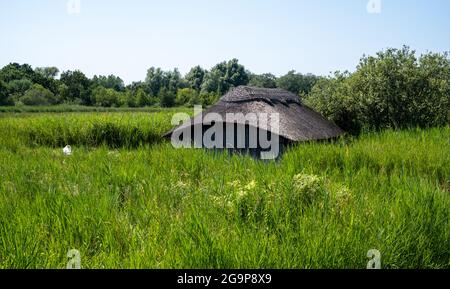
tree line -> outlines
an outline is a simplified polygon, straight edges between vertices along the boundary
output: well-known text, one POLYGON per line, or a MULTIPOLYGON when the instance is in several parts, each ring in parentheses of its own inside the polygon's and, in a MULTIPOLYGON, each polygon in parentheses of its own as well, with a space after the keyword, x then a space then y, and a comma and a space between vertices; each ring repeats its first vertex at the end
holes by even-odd
POLYGON ((28 64, 11 63, 0 69, 0 105, 40 105, 73 104, 91 106, 114 107, 133 107, 156 106, 167 107, 198 104, 209 105, 217 101, 220 96, 227 92, 230 88, 242 85, 248 85, 271 88, 280 87, 291 91, 297 94, 308 93, 318 77, 311 74, 305 75, 291 71, 285 75, 278 78, 270 73, 258 75, 252 73, 239 63, 237 58, 217 64, 208 71, 199 66, 195 66, 183 77, 177 69, 165 71, 160 68, 151 67, 147 72, 145 80, 126 85, 120 77, 113 75, 104 76, 96 75, 90 79, 82 71, 64 71, 59 76, 59 69, 55 67, 39 67, 34 69, 28 64))
POLYGON ((205 106, 213 103, 231 88, 242 85, 270 88, 282 88, 299 95, 304 103, 310 106, 348 132, 359 132, 366 129, 377 130, 386 128, 425 127, 446 125, 450 124, 450 64, 449 53, 436 53, 430 52, 417 56, 416 52, 405 46, 399 49, 390 48, 379 52, 373 56, 363 56, 353 73, 339 71, 327 77, 323 77, 291 71, 280 77, 270 74, 254 74, 249 71, 235 59, 222 62, 207 70, 199 66, 194 67, 183 77, 177 69, 167 71, 153 67, 148 70, 145 80, 125 86, 121 78, 114 75, 87 77, 79 70, 62 72, 58 79, 59 70, 54 67, 48 67, 32 69, 31 65, 12 63, 0 69, 0 105, 48 105, 65 103, 109 107, 131 107, 160 106, 165 107, 200 104, 205 106))

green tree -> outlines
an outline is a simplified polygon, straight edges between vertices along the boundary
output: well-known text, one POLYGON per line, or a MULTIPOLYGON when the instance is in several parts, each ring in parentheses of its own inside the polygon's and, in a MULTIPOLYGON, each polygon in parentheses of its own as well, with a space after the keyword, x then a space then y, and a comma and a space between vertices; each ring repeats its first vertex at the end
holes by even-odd
POLYGON ((189 87, 197 91, 198 92, 200 92, 204 78, 207 72, 207 71, 203 69, 199 66, 194 66, 188 73, 185 77, 186 80, 189 87))
POLYGON ((305 95, 309 94, 309 93, 316 82, 318 78, 311 74, 304 75, 300 73, 296 73, 295 70, 291 70, 285 75, 278 78, 276 82, 277 87, 284 89, 299 95, 305 95))
POLYGON ((35 72, 41 75, 45 78, 50 78, 55 79, 59 73, 59 69, 56 67, 37 67, 36 69, 35 67, 35 72))
POLYGON ((142 107, 143 107, 151 105, 150 96, 141 88, 139 88, 136 92, 136 102, 137 106, 142 107))
POLYGON ((219 94, 213 92, 205 93, 207 92, 202 92, 199 97, 199 101, 195 102, 197 103, 192 103, 192 105, 196 104, 200 104, 204 106, 208 106, 212 104, 216 103, 220 96, 219 94))
POLYGON ((91 94, 91 87, 90 89, 91 82, 81 71, 77 70, 75 71, 66 71, 62 73, 60 79, 63 84, 67 86, 68 90, 66 91, 68 92, 65 100, 72 102, 78 102, 85 105, 92 105, 91 94))
POLYGON ((418 123, 422 126, 435 125, 443 125, 450 124, 450 62, 449 53, 438 54, 429 52, 420 57, 419 62, 417 81, 414 85, 414 92, 411 92, 412 103, 416 104, 412 118, 413 123, 418 123))
POLYGON ((171 91, 164 87, 160 90, 159 97, 161 105, 161 106, 166 107, 170 107, 174 106, 175 102, 175 98, 176 98, 175 94, 171 91))
POLYGON ((131 91, 132 90, 126 89, 124 92, 120 93, 119 100, 119 106, 124 107, 135 107, 137 106, 136 99, 131 91))
POLYGON ((355 134, 360 131, 362 124, 359 118, 357 104, 351 93, 351 88, 347 80, 350 74, 347 72, 344 73, 336 72, 333 77, 323 78, 319 79, 305 100, 306 104, 311 106, 346 131, 355 134))
POLYGON ((113 89, 116 91, 120 92, 124 91, 125 87, 123 80, 120 77, 112 75, 106 76, 99 75, 101 76, 94 75, 91 82, 92 82, 93 87, 102 86, 105 88, 113 89))
POLYGON ((249 79, 249 84, 250 86, 266 88, 276 88, 277 84, 276 83, 277 79, 275 75, 268 73, 267 73, 259 75, 255 74, 250 74, 249 79))
POLYGON ((54 94, 49 90, 43 87, 42 85, 38 84, 34 84, 20 99, 21 102, 26 105, 53 105, 58 103, 58 101, 54 94))
MULTIPOLYGON (((229 89, 231 87, 236 87, 242 85, 247 85, 249 81, 249 76, 247 71, 246 71, 244 66, 239 64, 237 59, 233 59, 227 62, 226 69, 225 79, 229 89)), ((227 91, 222 91, 223 94, 227 91)))
POLYGON ((444 125, 449 123, 450 92, 450 62, 448 54, 427 53, 417 58, 414 51, 405 46, 401 49, 389 49, 380 52, 373 56, 363 56, 354 74, 338 75, 332 78, 318 82, 307 98, 307 102, 327 117, 335 121, 338 125, 351 131, 358 131, 362 128, 377 130, 387 128, 402 128, 414 126, 426 127, 444 125))
POLYGON ((21 65, 17 63, 11 63, 3 67, 0 71, 0 80, 4 81, 5 83, 9 83, 10 81, 23 79, 27 79, 31 81, 35 82, 36 78, 37 78, 35 73, 30 65, 26 64, 21 65))
POLYGON ((217 93, 222 94, 223 91, 227 91, 228 89, 228 85, 225 78, 226 72, 226 62, 221 62, 215 66, 205 75, 204 80, 202 84, 201 91, 201 93, 208 93, 213 92, 217 93))
POLYGON ((60 83, 58 87, 58 93, 57 93, 62 101, 64 101, 70 99, 69 87, 63 83, 60 83))
POLYGON ((94 105, 99 106, 106 107, 117 106, 119 105, 120 93, 110 88, 106 88, 102 86, 98 86, 93 90, 92 95, 92 101, 94 105))
MULTIPOLYGON (((7 65, 0 70, 0 80, 2 80, 8 85, 9 83, 14 81, 26 79, 30 81, 34 84, 39 84, 45 88, 50 89, 53 93, 57 93, 57 80, 50 78, 48 78, 41 74, 34 71, 30 65, 26 64, 11 63, 7 65)), ((11 91, 10 94, 14 94, 11 91)))
POLYGON ((127 86, 126 85, 126 90, 129 90, 134 98, 136 98, 136 94, 139 89, 141 89, 146 92, 148 92, 148 87, 145 82, 141 81, 137 81, 139 82, 133 82, 127 86))
POLYGON ((146 87, 146 91, 152 96, 159 96, 163 88, 169 93, 173 95, 176 95, 178 89, 182 87, 182 80, 181 75, 176 67, 173 71, 164 71, 160 68, 156 68, 152 67, 147 71, 147 75, 145 81, 146 87))
POLYGON ((6 85, 3 81, 0 80, 0 105, 4 106, 7 105, 13 105, 13 103, 8 93, 8 89, 6 85))
POLYGON ((22 78, 24 79, 14 80, 10 81, 7 85, 9 94, 14 97, 19 98, 25 94, 25 92, 31 88, 33 84, 32 81, 26 78, 22 78))
POLYGON ((169 93, 174 96, 176 96, 176 94, 182 83, 181 80, 181 75, 177 68, 176 68, 172 71, 164 72, 163 76, 163 87, 167 89, 168 93, 169 93))
POLYGON ((177 105, 196 104, 191 102, 198 102, 198 93, 195 89, 191 88, 182 88, 184 89, 179 89, 176 96, 175 102, 177 105))
POLYGON ((147 87, 147 92, 153 96, 154 96, 158 95, 160 90, 163 85, 164 78, 164 74, 161 68, 157 68, 151 67, 151 68, 147 70, 147 74, 145 79, 145 83, 147 87))
POLYGON ((239 64, 237 59, 233 59, 227 62, 222 62, 213 67, 210 72, 205 75, 204 81, 202 85, 202 93, 209 93, 213 92, 221 95, 227 92, 230 88, 235 87, 242 85, 247 85, 249 81, 249 77, 248 73, 245 69, 245 67, 239 64))

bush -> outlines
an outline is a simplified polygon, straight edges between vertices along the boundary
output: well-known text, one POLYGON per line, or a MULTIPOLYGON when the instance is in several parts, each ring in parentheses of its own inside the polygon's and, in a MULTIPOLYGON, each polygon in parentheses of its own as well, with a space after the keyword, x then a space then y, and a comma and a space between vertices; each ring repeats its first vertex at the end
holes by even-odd
POLYGON ((10 81, 7 85, 8 87, 9 93, 12 94, 20 95, 21 96, 25 94, 25 92, 31 88, 33 84, 29 79, 23 78, 24 79, 14 80, 10 81))
POLYGON ((0 105, 11 105, 11 99, 10 99, 8 94, 8 90, 6 86, 3 81, 0 80, 0 105))
POLYGON ((282 76, 276 80, 276 86, 280 88, 284 89, 296 94, 308 94, 316 82, 318 78, 314 75, 310 74, 304 75, 300 73, 296 73, 293 69, 286 74, 287 75, 282 76))
POLYGON ((157 103, 158 101, 157 97, 151 96, 147 93, 141 88, 139 88, 136 92, 135 96, 136 100, 136 105, 139 107, 151 106, 157 103))
POLYGON ((93 90, 92 97, 92 103, 97 106, 108 107, 114 106, 118 106, 119 102, 119 98, 121 97, 121 93, 116 91, 113 89, 108 89, 101 86, 99 86, 93 90))
POLYGON ((160 101, 162 107, 170 107, 174 106, 175 102, 175 94, 165 88, 162 88, 159 93, 160 101))
POLYGON ((207 106, 213 104, 218 100, 220 96, 216 93, 212 92, 208 93, 202 92, 200 95, 200 102, 203 106, 207 106))
POLYGON ((58 101, 54 94, 50 91, 42 86, 38 84, 34 84, 29 90, 27 90, 23 97, 20 98, 20 100, 23 104, 28 105, 51 105, 56 104, 59 102, 58 101))
POLYGON ((361 124, 358 117, 356 104, 350 92, 350 88, 347 82, 348 73, 341 73, 337 72, 333 77, 320 79, 306 98, 306 103, 314 108, 327 118, 334 122, 344 130, 351 133, 357 133, 361 128, 361 124))
POLYGON ((430 53, 420 56, 417 60, 415 52, 404 46, 401 50, 391 49, 377 53, 375 57, 363 57, 360 62, 355 73, 351 74, 336 73, 333 77, 318 81, 306 99, 306 103, 310 105, 344 129, 351 132, 358 132, 363 128, 378 130, 386 128, 427 127, 444 125, 449 123, 450 91, 450 61, 447 53, 442 54, 430 53))
POLYGON ((267 73, 259 75, 255 74, 250 74, 249 82, 248 85, 250 86, 266 88, 276 88, 277 84, 276 83, 277 79, 275 75, 268 73, 267 73))
POLYGON ((196 100, 198 100, 198 92, 195 90, 191 88, 182 88, 184 89, 180 89, 177 91, 177 95, 175 101, 175 102, 177 105, 196 104, 196 100))

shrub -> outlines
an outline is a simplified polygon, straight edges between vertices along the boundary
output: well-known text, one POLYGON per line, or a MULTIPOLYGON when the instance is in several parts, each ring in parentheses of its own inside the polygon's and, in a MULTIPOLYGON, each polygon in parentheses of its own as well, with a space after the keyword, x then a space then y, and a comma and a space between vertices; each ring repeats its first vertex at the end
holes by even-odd
POLYGON ((122 91, 119 95, 118 104, 120 107, 136 107, 136 101, 131 92, 132 91, 127 90, 123 92, 122 91))
POLYGON ((7 88, 3 81, 0 80, 0 105, 11 105, 11 99, 9 97, 7 88))
POLYGON ((358 118, 358 110, 350 92, 350 88, 347 82, 349 75, 348 73, 342 73, 336 72, 334 77, 320 79, 306 98, 306 103, 311 106, 346 131, 352 133, 357 133, 361 128, 361 122, 358 118))
POLYGON ((219 99, 219 95, 216 93, 211 92, 209 93, 202 92, 200 95, 200 104, 204 105, 202 106, 207 106, 213 104, 219 99))
POLYGON ((59 102, 58 101, 54 94, 50 91, 42 86, 38 84, 34 84, 29 90, 27 90, 24 96, 20 98, 20 100, 23 104, 28 105, 51 105, 56 104, 59 102))
POLYGON ((159 93, 160 101, 162 107, 170 107, 174 106, 175 102, 175 96, 172 92, 165 88, 162 88, 159 93))
POLYGON ((175 102, 178 105, 195 104, 197 98, 198 100, 198 92, 195 90, 191 88, 184 88, 178 90, 175 102))
POLYGON ((276 80, 276 86, 284 89, 296 94, 308 94, 318 79, 319 78, 311 74, 304 75, 300 73, 296 73, 293 69, 286 74, 287 75, 282 76, 276 80))
POLYGON ((148 95, 144 90, 145 89, 140 88, 135 92, 136 103, 138 107, 142 107, 146 106, 150 104, 150 99, 148 95))
POLYGON ((113 89, 109 89, 103 87, 103 86, 99 86, 93 90, 92 97, 92 103, 97 106, 108 107, 114 106, 118 106, 119 102, 119 98, 121 97, 121 93, 116 91, 113 89))
POLYGON ((12 94, 20 95, 21 96, 25 94, 25 92, 31 88, 33 84, 29 79, 23 78, 24 79, 14 80, 10 81, 7 86, 8 86, 9 93, 12 94))
POLYGON ((416 58, 415 52, 406 47, 399 49, 388 49, 379 53, 374 57, 370 56, 362 58, 354 74, 345 74, 337 73, 332 77, 318 82, 306 98, 306 103, 311 106, 343 128, 351 132, 358 132, 363 128, 378 130, 386 128, 427 127, 444 125, 449 123, 450 91, 450 60, 447 53, 442 54, 428 53, 416 58))

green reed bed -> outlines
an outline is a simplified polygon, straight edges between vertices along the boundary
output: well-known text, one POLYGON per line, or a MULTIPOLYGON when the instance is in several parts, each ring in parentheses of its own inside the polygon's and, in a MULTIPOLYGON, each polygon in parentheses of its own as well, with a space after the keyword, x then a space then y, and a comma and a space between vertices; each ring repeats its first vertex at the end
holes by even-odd
POLYGON ((424 130, 388 131, 339 140, 329 143, 306 143, 291 147, 279 162, 264 163, 245 156, 234 156, 191 149, 174 149, 168 142, 156 137, 170 127, 170 113, 159 112, 152 114, 131 113, 98 115, 94 114, 42 115, 31 117, 2 117, 0 121, 0 268, 66 268, 68 249, 79 249, 82 268, 365 268, 368 261, 366 254, 369 249, 380 250, 382 268, 450 268, 450 127, 424 130), (93 138, 94 127, 112 123, 126 141, 106 137, 93 138), (133 127, 155 138, 134 140, 133 127), (61 149, 64 144, 72 144, 73 156, 64 156, 61 149))

